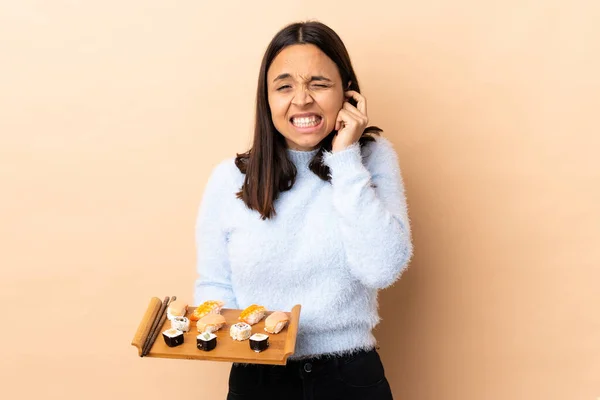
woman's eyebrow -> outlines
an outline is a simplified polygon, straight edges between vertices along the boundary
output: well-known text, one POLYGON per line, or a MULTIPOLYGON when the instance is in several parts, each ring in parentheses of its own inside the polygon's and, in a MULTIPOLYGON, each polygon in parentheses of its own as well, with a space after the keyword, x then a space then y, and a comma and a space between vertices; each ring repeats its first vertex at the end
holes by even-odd
POLYGON ((272 81, 275 82, 279 80, 283 80, 286 79, 291 78, 291 75, 288 73, 284 73, 279 75, 272 81))
POLYGON ((310 81, 321 81, 332 82, 331 80, 323 76, 313 76, 310 81))
MULTIPOLYGON (((316 81, 321 81, 332 82, 330 79, 320 75, 318 76, 312 76, 309 81, 311 82, 316 81)), ((279 75, 272 81, 275 82, 279 80, 282 80, 287 79, 292 77, 289 73, 284 73, 279 75)))

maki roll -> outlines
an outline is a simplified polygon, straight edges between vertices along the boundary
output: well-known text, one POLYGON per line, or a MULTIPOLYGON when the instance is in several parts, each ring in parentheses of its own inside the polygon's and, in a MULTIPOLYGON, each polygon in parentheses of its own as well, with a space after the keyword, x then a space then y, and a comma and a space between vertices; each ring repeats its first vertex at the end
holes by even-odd
POLYGON ((237 323, 233 325, 232 325, 230 329, 230 335, 232 339, 240 341, 247 340, 251 335, 251 326, 246 323, 237 323))
POLYGON ((256 352, 260 352, 266 350, 269 346, 269 339, 268 335, 260 333, 256 333, 249 338, 250 349, 256 352))
POLYGON ((214 333, 205 332, 203 333, 198 335, 197 338, 197 348, 200 350, 206 351, 210 351, 214 349, 216 347, 217 343, 217 337, 214 333))
POLYGON ((279 333, 287 324, 289 320, 289 316, 285 313, 280 311, 276 311, 267 317, 265 321, 265 326, 264 330, 270 333, 275 334, 279 333))
POLYGON ((172 328, 167 330, 162 333, 164 339, 167 346, 172 347, 178 346, 184 343, 184 334, 182 331, 175 329, 172 328))
POLYGON ((264 306, 253 304, 242 311, 239 317, 239 320, 248 324, 253 325, 257 323, 264 317, 267 310, 264 306))
POLYGON ((210 300, 198 306, 194 311, 190 317, 191 320, 196 321, 209 314, 219 314, 224 304, 222 301, 210 300))
POLYGON ((206 332, 211 333, 215 332, 224 326, 226 322, 225 318, 219 314, 209 314, 201 318, 197 323, 197 328, 199 333, 206 332))
POLYGON ((187 303, 177 300, 172 302, 171 302, 168 308, 167 309, 167 318, 172 321, 174 317, 184 317, 187 311, 187 307, 188 307, 187 303))
POLYGON ((171 328, 179 330, 183 332, 188 332, 190 327, 190 322, 188 318, 184 317, 174 317, 171 321, 171 328))

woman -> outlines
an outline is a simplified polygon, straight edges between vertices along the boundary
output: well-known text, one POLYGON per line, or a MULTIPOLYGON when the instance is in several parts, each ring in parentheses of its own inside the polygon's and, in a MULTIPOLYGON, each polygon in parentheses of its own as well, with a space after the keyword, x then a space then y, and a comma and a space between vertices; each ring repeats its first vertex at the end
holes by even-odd
POLYGON ((244 308, 256 302, 271 310, 289 310, 296 304, 302 304, 296 351, 285 366, 233 365, 230 376, 228 399, 391 399, 392 395, 378 354, 372 330, 378 323, 377 291, 390 285, 399 277, 413 253, 403 185, 396 155, 390 143, 379 136, 380 128, 367 126, 367 103, 362 95, 348 54, 341 40, 333 30, 317 21, 289 25, 276 34, 265 52, 259 74, 254 140, 250 150, 220 164, 214 169, 205 190, 197 221, 198 273, 195 292, 196 305, 211 299, 223 300, 228 308, 244 308))

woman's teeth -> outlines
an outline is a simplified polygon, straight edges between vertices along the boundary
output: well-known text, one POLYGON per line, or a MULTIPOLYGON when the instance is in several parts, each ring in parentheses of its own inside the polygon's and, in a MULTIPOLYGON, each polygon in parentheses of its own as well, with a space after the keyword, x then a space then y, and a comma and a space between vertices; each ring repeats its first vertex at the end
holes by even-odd
POLYGON ((304 128, 317 126, 320 122, 321 121, 321 117, 317 116, 312 116, 310 117, 306 117, 292 118, 292 124, 297 127, 304 128))

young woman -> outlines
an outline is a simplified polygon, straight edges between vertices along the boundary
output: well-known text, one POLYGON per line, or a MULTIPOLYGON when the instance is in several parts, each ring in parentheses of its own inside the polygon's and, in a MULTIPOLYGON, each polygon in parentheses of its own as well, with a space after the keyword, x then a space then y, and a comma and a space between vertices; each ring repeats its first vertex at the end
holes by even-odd
POLYGON ((195 289, 196 305, 211 299, 224 301, 227 308, 244 308, 256 302, 271 310, 289 310, 296 304, 302 304, 296 351, 285 366, 233 365, 230 375, 228 400, 255 399, 391 399, 392 395, 378 354, 372 330, 379 322, 377 292, 396 281, 411 258, 412 248, 406 201, 397 157, 390 143, 379 136, 380 128, 368 126, 367 103, 360 90, 347 50, 338 35, 328 27, 317 21, 289 25, 276 34, 266 50, 259 73, 254 138, 251 150, 219 164, 212 173, 204 193, 197 220, 198 278, 195 289))

